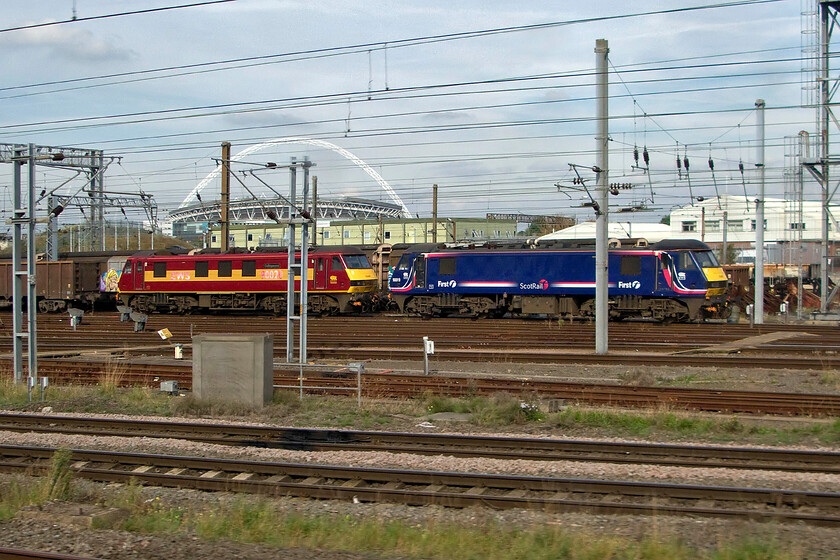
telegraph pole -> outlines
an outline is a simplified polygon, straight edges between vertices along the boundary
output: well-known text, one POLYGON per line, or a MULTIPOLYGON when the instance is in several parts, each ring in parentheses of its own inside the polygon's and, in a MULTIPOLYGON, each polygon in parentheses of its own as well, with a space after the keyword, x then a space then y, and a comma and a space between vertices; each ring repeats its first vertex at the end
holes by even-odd
POLYGON ((221 144, 222 149, 221 190, 220 212, 221 240, 221 252, 226 252, 229 248, 229 213, 230 191, 230 153, 231 145, 228 141, 221 144))
POLYGON ((312 224, 311 245, 314 249, 318 245, 317 216, 318 216, 317 209, 317 187, 318 177, 313 175, 312 180, 312 218, 313 216, 312 224))
POLYGON ((610 50, 606 39, 597 39, 595 43, 595 94, 598 100, 596 119, 598 123, 598 130, 595 137, 595 149, 597 153, 598 215, 595 221, 595 354, 607 354, 607 325, 610 318, 608 305, 609 275, 609 251, 607 244, 609 221, 609 202, 607 195, 609 156, 609 85, 607 75, 607 56, 610 50))
POLYGON ((433 191, 432 214, 432 242, 437 244, 437 218, 438 196, 438 185, 433 183, 433 191))
POLYGON ((765 102, 762 98, 755 101, 757 112, 757 139, 756 166, 758 173, 758 196, 756 200, 756 222, 754 288, 754 324, 763 324, 764 312, 764 204, 765 182, 765 102))

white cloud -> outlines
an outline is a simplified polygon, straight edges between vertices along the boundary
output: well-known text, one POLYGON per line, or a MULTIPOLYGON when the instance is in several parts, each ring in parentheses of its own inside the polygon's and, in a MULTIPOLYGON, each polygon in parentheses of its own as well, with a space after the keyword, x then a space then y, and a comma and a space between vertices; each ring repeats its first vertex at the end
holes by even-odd
POLYGON ((17 51, 21 56, 25 56, 39 53, 46 58, 64 63, 73 62, 84 64, 95 62, 128 60, 136 55, 132 50, 117 46, 113 41, 101 36, 97 36, 89 31, 72 27, 59 25, 47 27, 23 30, 17 32, 0 35, 0 47, 17 51))

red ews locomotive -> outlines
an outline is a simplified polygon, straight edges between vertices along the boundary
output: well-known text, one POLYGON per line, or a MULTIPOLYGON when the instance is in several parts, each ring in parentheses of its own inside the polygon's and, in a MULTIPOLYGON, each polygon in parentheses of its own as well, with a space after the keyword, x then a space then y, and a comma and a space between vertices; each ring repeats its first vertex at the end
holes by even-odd
MULTIPOLYGON (((251 253, 214 253, 183 255, 157 255, 153 253, 140 253, 128 258, 119 281, 119 300, 137 311, 184 313, 223 310, 258 311, 285 314, 288 273, 287 252, 256 252, 251 253)), ((313 314, 345 313, 367 309, 377 288, 376 276, 365 254, 356 247, 315 248, 308 253, 308 309, 313 314)), ((300 276, 295 276, 295 291, 300 290, 300 276)))

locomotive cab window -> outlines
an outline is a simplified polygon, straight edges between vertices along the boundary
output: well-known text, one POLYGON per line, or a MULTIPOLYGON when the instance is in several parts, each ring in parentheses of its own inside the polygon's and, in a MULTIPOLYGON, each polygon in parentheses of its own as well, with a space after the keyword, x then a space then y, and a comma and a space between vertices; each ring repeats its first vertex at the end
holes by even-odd
POLYGON ((439 275, 456 275, 456 261, 455 257, 444 257, 439 259, 439 267, 438 269, 439 275))
POLYGON ((641 256, 622 256, 620 262, 620 272, 622 276, 637 276, 641 274, 641 256))
POLYGON ((410 270, 411 258, 409 255, 403 255, 399 261, 396 267, 397 270, 410 270))
POLYGON ((678 270, 693 270, 697 268, 689 252, 678 252, 676 261, 678 270))
POLYGON ((130 274, 132 269, 132 263, 129 261, 127 261, 124 266, 123 273, 124 274, 130 274))
POLYGON ((155 262, 153 267, 154 273, 154 278, 162 278, 166 277, 166 262, 155 262))
POLYGON ((364 255, 344 255, 344 259, 347 264, 347 267, 352 269, 371 268, 371 266, 366 256, 364 255))
POLYGON ((197 261, 195 264, 195 277, 208 277, 209 269, 207 261, 197 261))
POLYGON ((693 253, 695 258, 697 262, 701 268, 716 268, 721 267, 717 260, 713 252, 709 251, 698 251, 693 253))
POLYGON ((331 269, 334 271, 344 270, 344 266, 340 258, 336 256, 332 257, 331 269))
POLYGON ((242 261, 242 277, 256 277, 256 261, 252 260, 242 261))
POLYGON ((218 261, 218 277, 232 277, 232 261, 218 261))

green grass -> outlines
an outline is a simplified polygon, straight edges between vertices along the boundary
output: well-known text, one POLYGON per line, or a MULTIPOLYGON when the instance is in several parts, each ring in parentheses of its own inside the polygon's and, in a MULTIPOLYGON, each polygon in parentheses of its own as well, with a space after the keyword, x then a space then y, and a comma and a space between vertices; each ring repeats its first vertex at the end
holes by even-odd
POLYGON ((625 560, 797 560, 800 556, 787 552, 777 543, 746 539, 718 544, 707 550, 698 550, 674 538, 645 537, 639 540, 569 531, 556 526, 540 526, 529 529, 502 526, 492 522, 469 527, 446 523, 411 525, 404 522, 336 515, 308 516, 280 511, 269 499, 240 498, 230 503, 190 512, 160 504, 157 500, 142 502, 130 517, 115 528, 155 534, 190 533, 208 541, 223 540, 242 543, 254 543, 281 548, 300 548, 391 555, 407 558, 453 560, 485 559, 490 560, 625 560))
POLYGON ((470 397, 461 399, 435 396, 426 396, 424 408, 429 415, 442 412, 451 412, 472 415, 472 420, 479 425, 487 427, 499 427, 509 425, 519 425, 544 421, 546 414, 541 411, 537 400, 533 398, 519 398, 506 394, 499 394, 489 397, 470 397))
POLYGON ((69 498, 72 492, 72 472, 69 468, 71 454, 69 450, 57 450, 54 454, 48 471, 44 477, 21 479, 12 479, 0 486, 0 520, 6 520, 14 517, 21 508, 32 505, 38 505, 54 500, 65 500, 69 498))
POLYGON ((571 531, 558 526, 539 525, 529 529, 486 522, 468 526, 443 522, 415 525, 404 522, 345 515, 306 516, 281 510, 271 499, 247 496, 193 509, 168 503, 159 497, 150 498, 140 485, 132 483, 117 489, 85 490, 86 495, 74 488, 69 468, 69 452, 60 451, 55 454, 49 474, 43 477, 14 479, 0 485, 0 520, 10 520, 24 506, 42 504, 50 500, 85 500, 126 509, 129 517, 98 529, 115 529, 150 535, 188 535, 211 541, 223 540, 242 543, 254 543, 281 548, 293 547, 398 556, 406 558, 450 560, 564 560, 798 560, 803 557, 771 539, 738 539, 717 543, 706 549, 693 548, 677 538, 655 534, 637 539, 590 533, 586 530, 571 531))
POLYGON ((690 438, 715 441, 745 441, 768 444, 790 444, 814 441, 828 445, 840 444, 840 419, 827 423, 812 423, 779 428, 751 424, 736 418, 699 417, 671 412, 648 414, 621 413, 602 409, 580 409, 571 407, 560 413, 549 415, 546 419, 546 424, 567 428, 590 428, 608 431, 616 436, 628 436, 644 438, 690 438))

